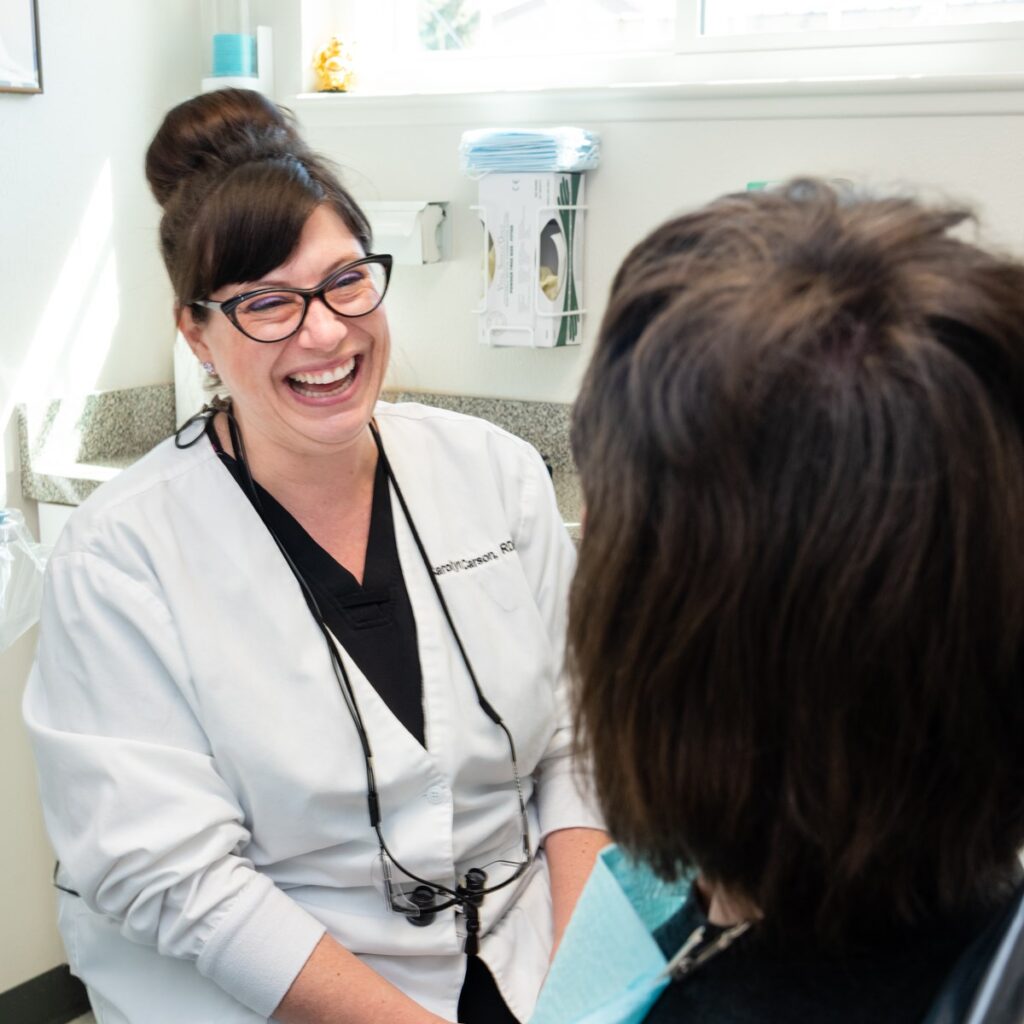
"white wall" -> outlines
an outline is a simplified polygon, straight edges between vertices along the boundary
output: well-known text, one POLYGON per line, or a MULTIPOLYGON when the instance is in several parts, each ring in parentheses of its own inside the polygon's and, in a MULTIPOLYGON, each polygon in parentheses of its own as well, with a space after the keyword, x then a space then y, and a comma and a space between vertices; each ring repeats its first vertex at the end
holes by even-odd
POLYGON ((123 0, 98 0, 85 4, 67 0, 52 0, 40 5, 44 94, 36 96, 0 95, 0 237, 14 260, 6 261, 0 287, 5 312, 0 351, 0 413, 8 414, 11 401, 32 394, 124 387, 170 379, 170 342, 173 338, 169 288, 156 248, 157 209, 148 192, 142 169, 145 147, 166 108, 190 94, 198 82, 199 58, 198 1, 146 4, 123 0))
POLYGON ((722 192, 745 188, 747 181, 783 179, 800 173, 846 178, 889 186, 911 183, 975 206, 990 237, 1024 251, 1024 211, 1019 184, 1024 158, 1024 113, 977 114, 975 110, 1001 106, 1024 112, 1024 92, 1016 97, 982 97, 964 104, 963 97, 875 96, 864 102, 838 96, 812 105, 819 114, 809 118, 807 98, 748 101, 632 102, 612 120, 600 117, 600 99, 532 98, 521 113, 505 99, 496 99, 497 112, 488 117, 485 102, 433 100, 432 104, 379 102, 374 115, 370 100, 358 100, 347 110, 341 100, 299 100, 296 105, 311 140, 346 168, 346 178, 358 198, 451 200, 455 231, 455 261, 449 264, 397 269, 388 302, 395 355, 390 382, 403 388, 571 402, 584 369, 610 281, 623 256, 647 231, 673 213, 702 204, 722 192), (583 346, 575 350, 534 351, 489 349, 478 346, 474 314, 479 284, 479 225, 469 206, 475 202, 475 183, 458 173, 457 148, 463 129, 510 122, 547 124, 576 123, 602 132, 603 165, 588 177, 584 283, 585 323, 583 346), (888 109, 929 110, 892 117, 888 109), (960 108, 972 113, 942 114, 960 108), (387 124, 370 124, 376 115, 387 124))
MULTIPOLYGON (((134 0, 46 0, 40 4, 44 94, 29 96, 0 94, 0 236, 5 254, 0 275, 0 435, 0 504, 21 505, 11 422, 13 404, 32 397, 147 384, 171 380, 171 296, 156 248, 157 209, 147 190, 142 169, 144 150, 164 111, 194 91, 199 79, 198 0, 153 3, 134 0)), ((50 876, 52 859, 37 806, 34 776, 18 706, 34 649, 34 631, 0 656, 0 877, 0 992, 65 961, 56 932, 50 876)))

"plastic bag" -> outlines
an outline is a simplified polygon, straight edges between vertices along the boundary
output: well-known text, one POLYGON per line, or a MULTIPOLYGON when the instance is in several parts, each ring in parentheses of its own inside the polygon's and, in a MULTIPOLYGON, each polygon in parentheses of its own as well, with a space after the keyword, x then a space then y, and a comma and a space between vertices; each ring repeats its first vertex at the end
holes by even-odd
POLYGON ((43 575, 51 547, 34 541, 25 524, 23 514, 18 510, 0 508, 0 652, 4 651, 38 620, 41 604, 43 575))

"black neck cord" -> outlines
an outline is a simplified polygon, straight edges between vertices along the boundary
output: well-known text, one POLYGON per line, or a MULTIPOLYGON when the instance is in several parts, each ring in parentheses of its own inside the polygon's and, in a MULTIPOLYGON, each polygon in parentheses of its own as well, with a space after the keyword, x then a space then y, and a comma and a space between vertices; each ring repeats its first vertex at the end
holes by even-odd
MULTIPOLYGON (((370 429, 378 451, 378 456, 383 462, 387 478, 394 490, 445 618, 467 670, 480 706, 490 719, 505 733, 510 749, 514 779, 520 813, 525 822, 526 810, 518 768, 514 740, 510 731, 500 716, 485 697, 453 619, 410 511, 386 453, 377 426, 371 421, 370 429)), ((529 857, 528 835, 524 833, 524 856, 529 857)))
POLYGON ((395 493, 445 618, 465 666, 482 711, 505 733, 509 746, 515 786, 522 826, 523 860, 508 878, 491 886, 469 890, 463 883, 452 888, 436 881, 424 879, 404 867, 390 851, 382 834, 382 817, 375 777, 372 749, 349 675, 310 586, 270 525, 249 467, 243 440, 229 401, 215 398, 208 406, 187 421, 175 435, 176 447, 189 448, 204 435, 206 426, 220 411, 225 414, 236 461, 241 468, 246 492, 271 537, 299 585, 308 608, 326 642, 335 676, 360 740, 365 763, 369 817, 382 853, 408 878, 448 899, 429 908, 434 913, 453 907, 459 907, 467 917, 466 954, 475 954, 478 948, 479 906, 485 896, 508 886, 525 872, 532 860, 529 845, 528 821, 513 737, 501 717, 485 697, 437 580, 418 530, 386 454, 379 432, 373 422, 368 425, 388 480, 395 493), (182 439, 190 425, 200 422, 202 426, 193 437, 182 439))

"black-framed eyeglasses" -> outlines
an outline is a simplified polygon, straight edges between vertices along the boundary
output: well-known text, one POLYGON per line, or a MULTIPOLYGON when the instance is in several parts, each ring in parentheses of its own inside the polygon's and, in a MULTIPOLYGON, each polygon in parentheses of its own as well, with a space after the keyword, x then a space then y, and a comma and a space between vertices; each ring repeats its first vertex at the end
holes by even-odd
POLYGON ((334 271, 318 285, 309 289, 287 288, 263 288, 244 293, 221 302, 206 299, 193 301, 190 305, 219 310, 247 337, 259 343, 274 343, 286 340, 300 329, 306 317, 311 299, 318 298, 334 313, 350 318, 368 315, 380 306, 388 287, 393 261, 389 254, 372 254, 350 263, 334 271))

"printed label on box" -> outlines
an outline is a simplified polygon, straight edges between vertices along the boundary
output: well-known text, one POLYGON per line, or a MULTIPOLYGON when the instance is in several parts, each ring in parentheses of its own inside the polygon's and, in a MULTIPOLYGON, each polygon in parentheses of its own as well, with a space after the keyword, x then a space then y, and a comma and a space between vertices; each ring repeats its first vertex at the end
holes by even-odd
POLYGON ((480 208, 484 229, 484 298, 480 321, 480 342, 496 346, 557 347, 579 344, 583 310, 582 299, 583 175, 578 173, 523 173, 486 174, 479 183, 480 208))

